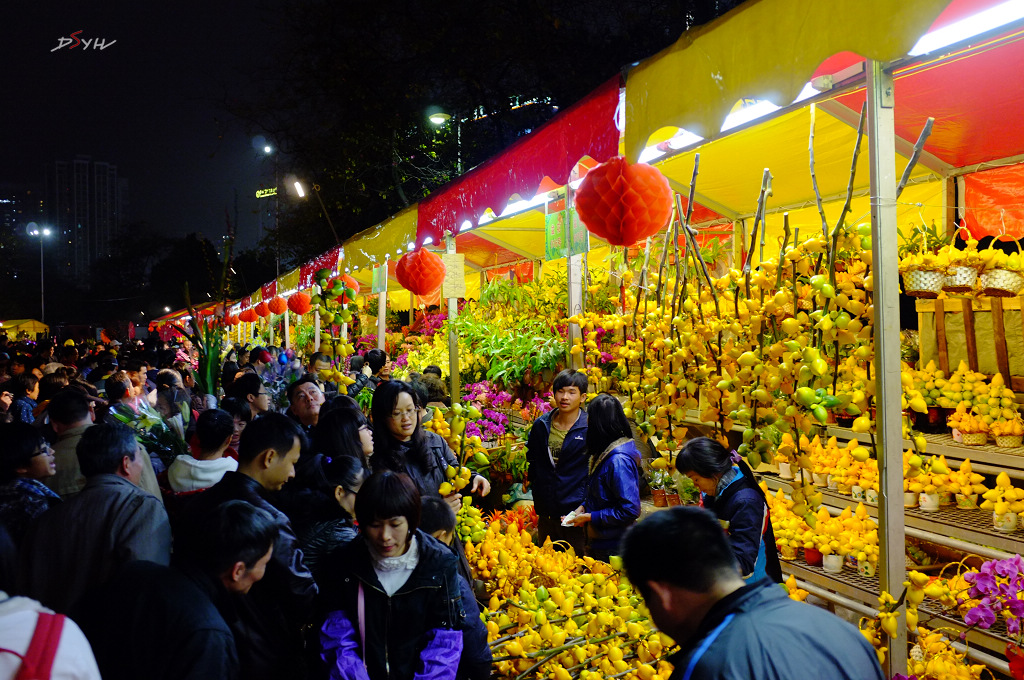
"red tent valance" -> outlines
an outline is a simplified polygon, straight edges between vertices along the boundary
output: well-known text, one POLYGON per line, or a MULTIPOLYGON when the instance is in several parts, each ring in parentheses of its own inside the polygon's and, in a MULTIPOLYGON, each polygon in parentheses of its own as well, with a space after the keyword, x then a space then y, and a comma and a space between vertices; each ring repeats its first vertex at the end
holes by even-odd
POLYGON ((312 286, 314 280, 314 276, 317 271, 324 268, 334 270, 338 265, 341 252, 341 246, 337 246, 304 264, 300 269, 300 281, 299 286, 301 290, 312 286))
POLYGON ((277 293, 277 282, 276 279, 262 285, 261 290, 261 297, 263 301, 268 301, 274 298, 277 293))
POLYGON ((470 220, 475 224, 488 207, 498 214, 505 209, 511 196, 533 197, 545 176, 549 177, 560 185, 567 184, 572 168, 586 155, 601 163, 618 152, 619 132, 615 124, 615 113, 619 100, 620 77, 614 77, 589 95, 507 149, 441 189, 419 203, 416 244, 421 245, 428 236, 439 245, 446 230, 457 234, 463 221, 470 220))

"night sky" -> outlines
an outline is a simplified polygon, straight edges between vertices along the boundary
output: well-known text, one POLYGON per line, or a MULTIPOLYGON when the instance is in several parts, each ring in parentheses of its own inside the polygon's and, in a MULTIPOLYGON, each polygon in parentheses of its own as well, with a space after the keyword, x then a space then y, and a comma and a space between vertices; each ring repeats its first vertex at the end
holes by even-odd
POLYGON ((270 58, 270 13, 247 2, 154 3, 95 0, 64 2, 13 0, 0 9, 0 50, 4 88, 0 103, 0 182, 42 183, 42 163, 82 155, 117 164, 120 176, 129 178, 129 220, 145 221, 170 237, 198 231, 212 238, 224 233, 225 208, 234 216, 234 190, 238 188, 239 246, 254 246, 259 227, 255 191, 262 183, 273 184, 273 163, 253 149, 251 136, 224 111, 221 101, 251 94, 261 66, 270 58), (112 44, 101 50, 83 45, 52 51, 63 38, 80 29, 79 39, 101 38, 112 44))

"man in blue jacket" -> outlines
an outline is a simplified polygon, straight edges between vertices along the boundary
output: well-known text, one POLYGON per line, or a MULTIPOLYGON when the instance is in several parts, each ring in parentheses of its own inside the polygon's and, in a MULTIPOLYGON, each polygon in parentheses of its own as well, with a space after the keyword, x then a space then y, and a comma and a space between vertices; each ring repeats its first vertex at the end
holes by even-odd
POLYGON ((630 581, 640 590, 656 625, 678 643, 682 649, 669 659, 675 668, 670 680, 724 680, 731 677, 752 680, 786 680, 811 676, 836 680, 884 680, 874 649, 855 627, 823 609, 789 599, 784 589, 766 578, 749 585, 742 579, 733 551, 717 519, 708 511, 693 507, 677 507, 652 515, 627 532, 620 552, 630 581))
POLYGON ((562 527, 561 518, 582 504, 586 490, 587 466, 586 434, 587 430, 587 414, 581 407, 586 393, 588 380, 586 374, 567 368, 556 376, 551 386, 557 409, 538 418, 531 429, 527 444, 528 476, 538 517, 539 536, 542 541, 549 536, 552 541, 564 540, 582 556, 585 540, 584 528, 576 527, 562 527))

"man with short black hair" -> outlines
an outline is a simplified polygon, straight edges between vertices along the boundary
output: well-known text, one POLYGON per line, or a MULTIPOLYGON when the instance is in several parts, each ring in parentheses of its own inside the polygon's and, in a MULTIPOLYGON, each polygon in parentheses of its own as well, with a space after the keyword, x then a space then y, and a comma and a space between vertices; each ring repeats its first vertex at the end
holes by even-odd
POLYGON ((186 541, 192 540, 190 534, 218 505, 233 500, 244 500, 270 513, 280 525, 265 580, 255 586, 239 608, 237 621, 231 623, 238 643, 243 678, 275 680, 294 675, 294 669, 301 663, 302 641, 298 628, 309 620, 313 599, 318 591, 312 575, 305 564, 296 538, 287 516, 266 500, 267 494, 280 489, 294 476, 294 467, 307 440, 298 423, 283 414, 268 413, 253 420, 242 432, 238 452, 238 471, 225 473, 221 481, 188 502, 176 523, 176 534, 186 541))
POLYGON ((389 371, 384 369, 388 365, 389 357, 382 349, 374 348, 365 353, 365 364, 370 370, 369 382, 375 387, 379 385, 383 380, 389 379, 389 371))
POLYGON ((137 678, 177 680, 233 679, 239 677, 239 662, 235 637, 225 618, 233 619, 232 610, 237 599, 244 596, 264 575, 279 528, 270 514, 243 501, 230 501, 216 507, 192 535, 194 542, 176 545, 172 568, 145 561, 134 561, 121 568, 112 581, 86 595, 71 613, 88 637, 105 680, 133 680, 137 678), (132 638, 126 645, 126 630, 132 638))
POLYGON ((779 680, 814 676, 842 680, 882 680, 883 675, 874 650, 855 627, 823 609, 789 599, 784 590, 767 578, 749 585, 744 581, 727 538, 718 520, 708 511, 694 507, 679 507, 656 513, 633 527, 624 537, 620 554, 629 579, 643 596, 655 624, 682 647, 670 660, 676 669, 669 680, 724 680, 731 677, 753 680, 779 680))
POLYGON ((79 465, 87 481, 81 493, 43 513, 30 529, 24 545, 21 578, 26 593, 56 611, 67 611, 88 588, 105 582, 120 565, 132 560, 142 559, 166 565, 170 561, 171 531, 166 512, 161 501, 138 487, 143 471, 143 461, 132 429, 122 424, 99 424, 85 430, 77 446, 79 465))
POLYGON ((308 435, 318 422, 320 409, 325 401, 324 395, 314 375, 307 374, 288 385, 286 393, 290 404, 286 412, 288 416, 300 424, 308 435))
POLYGON ((58 392, 50 401, 47 411, 51 425, 58 438, 54 446, 54 457, 57 470, 55 475, 43 480, 50 489, 65 498, 79 493, 86 484, 86 480, 80 469, 76 449, 78 443, 86 429, 92 426, 95 418, 92 400, 82 391, 72 388, 65 388, 58 392))
POLYGON ((225 473, 236 470, 238 466, 237 460, 223 456, 231 442, 235 430, 234 420, 230 414, 220 409, 208 409, 198 416, 196 432, 200 450, 195 455, 183 454, 177 456, 168 469, 167 480, 172 490, 178 493, 192 492, 210 488, 221 480, 225 473))
POLYGON ((243 373, 234 380, 226 392, 226 396, 235 398, 240 402, 248 404, 251 410, 251 418, 255 417, 270 410, 271 404, 269 393, 261 378, 254 373, 243 373))
POLYGON ((554 541, 564 540, 579 554, 583 554, 585 539, 584 529, 580 527, 562 527, 561 518, 582 504, 586 490, 588 456, 586 448, 587 414, 582 405, 587 391, 588 379, 585 373, 567 368, 555 377, 552 386, 556 409, 538 418, 531 428, 527 443, 528 474, 538 515, 539 540, 549 537, 554 541))

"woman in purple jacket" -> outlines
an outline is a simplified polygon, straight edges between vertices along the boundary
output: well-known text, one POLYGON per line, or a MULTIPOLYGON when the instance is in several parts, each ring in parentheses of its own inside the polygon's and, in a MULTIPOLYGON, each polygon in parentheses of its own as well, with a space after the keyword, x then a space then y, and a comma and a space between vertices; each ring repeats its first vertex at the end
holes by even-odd
POLYGON ((587 406, 588 420, 586 443, 588 454, 587 492, 583 504, 576 509, 571 521, 576 525, 587 525, 587 553, 596 559, 607 561, 612 554, 617 554, 619 543, 625 531, 636 522, 640 514, 639 481, 640 454, 633 440, 630 426, 619 401, 610 394, 601 393, 587 406))

